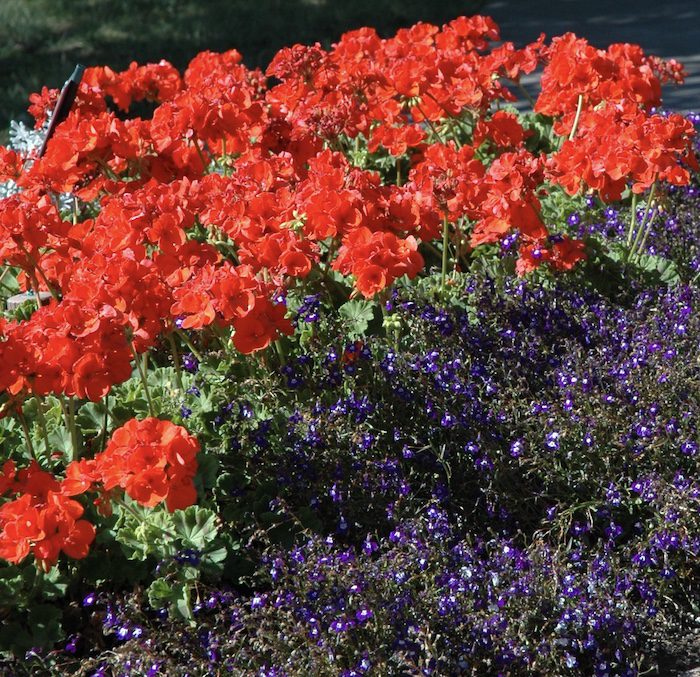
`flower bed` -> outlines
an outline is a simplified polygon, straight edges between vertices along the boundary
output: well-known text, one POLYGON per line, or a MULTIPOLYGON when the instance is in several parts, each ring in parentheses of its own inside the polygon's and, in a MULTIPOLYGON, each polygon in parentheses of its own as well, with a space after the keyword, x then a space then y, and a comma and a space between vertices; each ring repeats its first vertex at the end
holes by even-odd
MULTIPOLYGON (((422 23, 381 40, 371 28, 347 33, 331 50, 299 45, 279 51, 265 73, 245 69, 237 52, 199 54, 182 76, 165 61, 116 73, 107 67, 87 69, 73 110, 38 158, 39 135, 16 125, 11 146, 0 150, 2 283, 7 295, 26 289, 31 299, 0 319, 2 470, 0 474, 0 643, 9 669, 64 674, 566 674, 632 675, 653 665, 664 644, 694 623, 699 552, 697 463, 698 293, 696 118, 660 111, 661 84, 682 81, 682 68, 624 44, 598 50, 571 34, 515 49, 488 18, 472 16, 438 28, 422 23), (542 68, 541 91, 529 114, 510 108, 521 76, 542 68)), ((58 94, 44 88, 29 108, 41 130, 58 94)))

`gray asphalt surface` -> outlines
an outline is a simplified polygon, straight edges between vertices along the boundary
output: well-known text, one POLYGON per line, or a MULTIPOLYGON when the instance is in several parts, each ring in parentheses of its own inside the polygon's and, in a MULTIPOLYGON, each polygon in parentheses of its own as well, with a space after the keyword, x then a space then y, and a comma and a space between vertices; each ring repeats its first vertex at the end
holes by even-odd
POLYGON ((490 0, 481 12, 494 18, 501 28, 502 39, 512 41, 519 46, 535 40, 542 31, 550 38, 570 31, 588 39, 595 47, 604 48, 615 42, 629 42, 641 45, 645 52, 667 58, 676 58, 684 64, 689 74, 685 84, 680 87, 668 86, 664 92, 664 107, 680 111, 700 110, 700 0, 661 0, 654 2, 647 0, 490 0))

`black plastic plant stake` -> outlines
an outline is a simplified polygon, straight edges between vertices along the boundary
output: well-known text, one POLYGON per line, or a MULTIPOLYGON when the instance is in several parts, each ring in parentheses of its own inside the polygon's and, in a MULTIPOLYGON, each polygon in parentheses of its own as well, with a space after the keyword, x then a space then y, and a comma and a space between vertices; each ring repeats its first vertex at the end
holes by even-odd
POLYGON ((64 85, 61 91, 55 108, 52 114, 46 135, 39 152, 38 157, 42 157, 46 151, 47 145, 52 136, 57 126, 66 119, 75 99, 78 89, 85 68, 82 64, 77 64, 73 72, 64 85))

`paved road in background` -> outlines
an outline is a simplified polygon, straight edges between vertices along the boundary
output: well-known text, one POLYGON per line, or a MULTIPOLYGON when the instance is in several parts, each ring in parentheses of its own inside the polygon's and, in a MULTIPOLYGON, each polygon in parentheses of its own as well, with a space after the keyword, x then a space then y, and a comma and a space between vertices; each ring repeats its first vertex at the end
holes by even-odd
POLYGON ((700 0, 658 0, 654 2, 647 0, 489 0, 482 13, 492 16, 500 26, 502 39, 513 41, 518 46, 535 40, 543 31, 549 38, 570 31, 588 39, 593 46, 604 48, 614 42, 638 43, 648 53, 667 58, 676 58, 684 64, 689 74, 685 84, 680 87, 669 86, 664 89, 664 106, 679 111, 700 111, 700 0))

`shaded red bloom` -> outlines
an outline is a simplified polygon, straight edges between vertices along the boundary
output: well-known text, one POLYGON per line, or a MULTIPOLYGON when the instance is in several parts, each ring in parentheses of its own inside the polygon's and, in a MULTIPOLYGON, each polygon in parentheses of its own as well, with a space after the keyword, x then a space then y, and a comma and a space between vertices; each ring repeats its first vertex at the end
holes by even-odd
POLYGON ((254 309, 243 317, 234 319, 233 324, 234 329, 233 344, 241 353, 248 354, 265 348, 282 333, 287 334, 293 333, 291 322, 286 316, 286 307, 281 304, 277 305, 273 304, 267 299, 263 297, 257 297, 254 309))
POLYGON ((476 147, 487 140, 498 146, 506 148, 516 148, 522 145, 527 135, 520 123, 516 115, 503 111, 497 111, 487 120, 483 118, 478 121, 473 137, 473 142, 476 147))
POLYGON ((1 496, 8 492, 14 486, 16 469, 14 461, 10 459, 4 462, 0 471, 0 496, 1 496))

